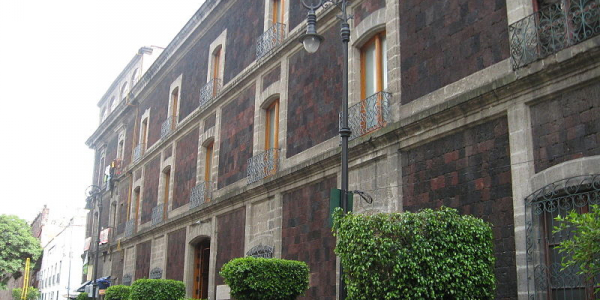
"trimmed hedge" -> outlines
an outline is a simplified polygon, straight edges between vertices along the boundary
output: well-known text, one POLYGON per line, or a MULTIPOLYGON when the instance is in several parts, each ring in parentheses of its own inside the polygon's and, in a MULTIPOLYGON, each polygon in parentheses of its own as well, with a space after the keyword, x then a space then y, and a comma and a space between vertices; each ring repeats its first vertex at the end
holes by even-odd
POLYGON ((309 269, 305 262, 272 258, 262 258, 246 257, 231 260, 222 267, 220 274, 231 289, 231 296, 238 300, 291 300, 295 299, 306 291, 308 287, 308 277, 309 269))
POLYGON ((174 280, 160 279, 139 279, 134 281, 131 287, 130 300, 177 300, 185 298, 185 286, 183 282, 174 280))
POLYGON ((77 296, 76 300, 86 300, 91 299, 89 298, 87 293, 81 293, 77 296))
POLYGON ((107 288, 105 296, 105 300, 128 300, 131 292, 131 288, 130 286, 122 285, 115 285, 107 288))
POLYGON ((345 217, 340 209, 336 210, 334 218, 334 234, 339 239, 335 251, 340 257, 343 265, 348 298, 353 300, 392 299, 494 299, 495 289, 493 237, 490 225, 482 220, 471 216, 460 216, 455 209, 443 207, 439 210, 426 209, 416 213, 403 213, 379 214, 368 216, 349 213, 345 217))

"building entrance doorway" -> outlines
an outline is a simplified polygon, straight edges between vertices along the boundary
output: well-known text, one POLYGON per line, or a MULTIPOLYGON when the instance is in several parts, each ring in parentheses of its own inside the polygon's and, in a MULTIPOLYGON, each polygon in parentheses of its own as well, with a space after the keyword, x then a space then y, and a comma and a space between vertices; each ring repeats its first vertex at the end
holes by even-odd
POLYGON ((205 239, 199 243, 195 246, 194 255, 194 290, 193 294, 195 299, 208 299, 208 282, 209 270, 210 248, 210 239, 205 239))

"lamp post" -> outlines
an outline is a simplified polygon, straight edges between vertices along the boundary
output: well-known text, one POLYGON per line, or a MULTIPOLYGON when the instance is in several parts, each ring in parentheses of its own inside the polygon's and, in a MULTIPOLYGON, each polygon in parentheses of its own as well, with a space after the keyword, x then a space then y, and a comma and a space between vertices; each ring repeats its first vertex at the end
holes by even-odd
POLYGON ((98 209, 98 220, 96 245, 96 253, 94 259, 94 272, 92 288, 93 299, 95 300, 97 299, 96 294, 96 290, 98 285, 97 281, 98 269, 99 247, 100 243, 101 219, 102 209, 102 201, 101 197, 98 201, 98 196, 101 196, 102 191, 101 187, 94 185, 90 185, 86 191, 87 199, 88 202, 96 202, 98 209))
MULTIPOLYGON (((348 22, 351 17, 347 13, 348 0, 314 0, 308 5, 305 0, 301 0, 303 5, 308 10, 307 23, 307 32, 300 37, 300 42, 302 42, 306 51, 310 53, 316 52, 324 38, 317 33, 317 28, 316 10, 327 3, 333 4, 339 8, 342 14, 338 16, 341 23, 341 27, 340 32, 343 45, 343 56, 342 79, 343 83, 342 100, 342 121, 339 133, 342 141, 341 166, 341 206, 345 215, 348 211, 348 191, 349 187, 348 178, 348 140, 351 134, 351 130, 348 125, 348 45, 350 38, 350 28, 348 22)), ((343 281, 343 268, 340 261, 340 275, 338 289, 339 299, 343 300, 346 296, 343 281)))

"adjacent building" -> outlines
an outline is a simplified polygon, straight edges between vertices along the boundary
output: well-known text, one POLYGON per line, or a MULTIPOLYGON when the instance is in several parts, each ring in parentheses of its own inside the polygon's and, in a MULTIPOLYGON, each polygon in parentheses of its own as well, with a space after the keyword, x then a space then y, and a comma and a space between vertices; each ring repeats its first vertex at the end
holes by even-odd
MULTIPOLYGON (((337 261, 333 251, 335 242, 328 224, 330 190, 340 186, 339 116, 342 88, 342 53, 336 7, 332 5, 317 10, 319 33, 326 37, 318 52, 309 55, 297 40, 306 29, 306 10, 300 1, 268 0, 207 0, 140 78, 133 76, 136 63, 132 60, 100 100, 100 124, 86 143, 96 151, 94 184, 104 188, 100 200, 104 212, 97 218, 95 205, 88 215, 86 236, 95 239, 98 223, 109 239, 99 249, 98 277, 112 276, 114 284, 129 284, 138 278, 165 278, 185 281, 190 298, 228 299, 227 288, 217 271, 232 258, 251 255, 303 260, 310 266, 310 288, 302 299, 336 300, 337 261)), ((569 234, 552 234, 553 216, 574 208, 583 213, 599 201, 600 185, 600 36, 600 2, 593 0, 448 0, 351 0, 351 36, 349 53, 350 150, 350 187, 368 194, 375 200, 370 205, 355 197, 354 211, 360 213, 411 211, 445 205, 492 223, 496 256, 497 299, 592 299, 592 282, 586 281, 573 270, 561 270, 556 245, 569 234)), ((96 252, 92 246, 87 254, 91 263, 96 252)))
POLYGON ((53 214, 55 218, 51 220, 59 230, 48 242, 42 245, 44 249, 41 261, 41 266, 40 270, 37 274, 38 288, 41 295, 41 300, 60 300, 69 299, 69 296, 75 297, 78 293, 73 291, 81 285, 83 261, 82 256, 83 252, 82 241, 84 240, 86 221, 86 212, 82 211, 68 219, 66 218, 57 218, 57 213, 53 214))

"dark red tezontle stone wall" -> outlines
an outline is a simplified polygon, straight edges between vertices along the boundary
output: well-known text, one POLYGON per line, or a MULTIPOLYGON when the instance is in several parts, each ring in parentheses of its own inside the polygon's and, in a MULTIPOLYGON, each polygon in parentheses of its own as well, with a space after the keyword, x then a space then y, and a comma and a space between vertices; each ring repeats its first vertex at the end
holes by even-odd
POLYGON ((224 106, 222 110, 221 123, 221 140, 219 152, 219 162, 218 169, 219 173, 218 180, 218 189, 222 188, 246 177, 247 162, 252 156, 253 142, 255 85, 251 85, 238 95, 235 99, 224 106))
POLYGON ((195 186, 196 180, 197 159, 198 147, 199 129, 195 128, 188 133, 178 141, 176 146, 173 195, 173 200, 172 209, 175 209, 189 203, 189 199, 192 188, 195 186))
POLYGON ((405 210, 414 212, 424 208, 438 208, 442 205, 458 209, 461 214, 469 214, 491 223, 493 231, 496 262, 495 274, 497 280, 496 299, 517 299, 513 206, 509 140, 507 118, 500 118, 445 136, 402 153, 403 201, 405 210))
POLYGON ((151 241, 149 241, 137 244, 136 247, 136 254, 135 275, 135 279, 148 278, 150 269, 151 249, 151 241))
POLYGON ((160 155, 158 155, 151 160, 145 165, 144 169, 143 200, 141 214, 141 225, 152 220, 152 209, 157 206, 158 198, 158 190, 160 171, 160 155))
POLYGON ((283 194, 282 258, 287 259, 304 261, 308 264, 311 274, 310 287, 305 296, 298 299, 309 299, 334 300, 336 295, 336 257, 334 253, 335 241, 328 223, 330 190, 336 187, 336 178, 332 177, 305 186, 290 192, 283 194))
POLYGON ((217 239, 216 269, 215 273, 216 285, 224 284, 224 280, 218 273, 224 264, 234 258, 243 257, 244 253, 245 227, 245 221, 246 211, 244 206, 235 210, 221 215, 217 217, 218 234, 217 239))
POLYGON ((408 103, 422 96, 503 60, 509 57, 507 13, 505 0, 459 0, 449 1, 427 0, 406 0, 399 3, 400 26, 402 104, 408 103))
MULTIPOLYGON (((342 66, 342 50, 341 43, 322 43, 321 48, 315 53, 310 55, 304 50, 298 51, 289 58, 289 89, 287 131, 287 158, 291 157, 318 144, 336 136, 339 130, 338 116, 341 106, 342 83, 340 73, 342 66)), ((330 41, 339 40, 339 30, 338 26, 333 26, 324 33, 325 40, 330 41)))
POLYGON ((535 171, 539 172, 553 166, 572 159, 600 154, 600 85, 596 83, 576 90, 567 92, 547 101, 536 104, 531 107, 531 116, 535 171))
POLYGON ((186 240, 186 228, 184 227, 168 234, 167 256, 166 279, 170 279, 182 281, 183 280, 184 260, 185 256, 186 240))

